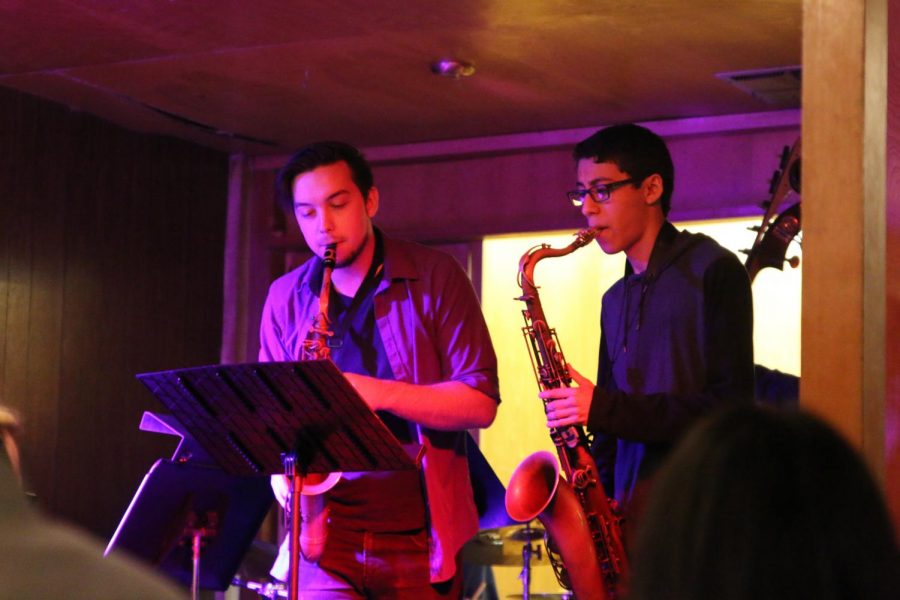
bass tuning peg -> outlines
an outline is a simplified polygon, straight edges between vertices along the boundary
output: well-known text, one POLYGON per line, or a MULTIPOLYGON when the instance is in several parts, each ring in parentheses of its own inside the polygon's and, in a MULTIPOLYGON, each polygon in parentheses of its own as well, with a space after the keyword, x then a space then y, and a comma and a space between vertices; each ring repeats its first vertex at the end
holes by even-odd
POLYGON ((791 150, 789 146, 785 145, 782 150, 780 162, 780 169, 784 169, 788 162, 791 154, 791 150))
POLYGON ((782 175, 782 170, 779 169, 774 171, 772 176, 769 182, 769 194, 770 196, 775 193, 782 175))

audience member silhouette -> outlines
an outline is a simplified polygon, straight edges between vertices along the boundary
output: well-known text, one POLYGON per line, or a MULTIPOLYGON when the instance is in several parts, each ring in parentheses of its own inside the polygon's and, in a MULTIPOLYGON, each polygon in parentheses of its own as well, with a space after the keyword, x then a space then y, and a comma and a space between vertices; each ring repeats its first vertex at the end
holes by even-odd
POLYGON ((20 426, 15 412, 0 405, 0 598, 64 598, 72 600, 98 600, 126 598, 136 600, 171 600, 187 598, 186 592, 141 564, 122 557, 103 558, 103 546, 90 535, 69 526, 46 518, 27 502, 22 490, 16 439, 20 426))
POLYGON ((689 599, 694 600, 808 599, 828 600, 897 598, 900 593, 900 554, 882 495, 860 457, 835 431, 815 417, 799 412, 778 412, 767 408, 739 407, 716 414, 693 429, 667 461, 654 484, 635 544, 629 600, 689 599))

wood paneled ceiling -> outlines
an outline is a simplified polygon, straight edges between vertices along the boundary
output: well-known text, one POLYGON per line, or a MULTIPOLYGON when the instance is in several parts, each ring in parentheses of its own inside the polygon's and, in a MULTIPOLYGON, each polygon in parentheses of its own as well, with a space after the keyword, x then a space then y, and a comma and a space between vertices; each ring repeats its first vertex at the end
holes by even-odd
POLYGON ((258 154, 281 152, 320 138, 344 139, 366 147, 595 126, 609 123, 744 113, 796 106, 796 100, 770 105, 715 76, 719 73, 800 65, 802 0, 647 0, 641 1, 487 0, 0 0, 0 85, 46 98, 138 131, 172 135, 225 151, 258 154), (476 75, 458 80, 432 75, 429 64, 446 56, 474 62, 476 75))

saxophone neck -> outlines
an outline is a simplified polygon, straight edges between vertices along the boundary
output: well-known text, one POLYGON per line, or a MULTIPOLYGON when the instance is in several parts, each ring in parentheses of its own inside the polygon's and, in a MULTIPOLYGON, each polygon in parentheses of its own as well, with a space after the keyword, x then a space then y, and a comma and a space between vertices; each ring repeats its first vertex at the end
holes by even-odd
POLYGON ((535 289, 533 275, 534 269, 538 262, 546 258, 561 257, 570 254, 576 250, 585 246, 591 242, 599 232, 599 228, 586 228, 575 233, 575 239, 567 246, 560 248, 554 248, 545 243, 532 247, 521 257, 519 262, 520 284, 524 289, 526 285, 535 289))
POLYGON ((330 350, 327 339, 333 336, 330 326, 329 311, 329 303, 331 292, 331 282, 332 274, 336 264, 336 243, 326 246, 322 259, 323 263, 322 284, 319 295, 319 307, 318 312, 314 318, 302 347, 302 360, 323 360, 330 357, 330 350))
POLYGON ((319 297, 319 313, 324 316, 325 321, 328 322, 328 308, 332 283, 331 283, 333 271, 336 264, 336 244, 329 244, 325 249, 323 256, 323 266, 322 285, 319 297))
POLYGON ((600 227, 595 227, 593 228, 585 228, 576 233, 576 240, 572 243, 575 245, 575 249, 585 246, 595 239, 601 229, 600 227))

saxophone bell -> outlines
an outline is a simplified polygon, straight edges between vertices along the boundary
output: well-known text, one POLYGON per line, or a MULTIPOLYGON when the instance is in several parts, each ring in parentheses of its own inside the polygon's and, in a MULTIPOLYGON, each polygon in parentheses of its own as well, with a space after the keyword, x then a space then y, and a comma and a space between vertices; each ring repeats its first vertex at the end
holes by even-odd
POLYGON ((300 500, 300 517, 302 525, 299 538, 300 550, 304 558, 309 562, 318 563, 322 556, 324 551, 328 533, 327 529, 329 514, 325 494, 339 482, 343 473, 338 471, 324 474, 310 474, 304 477, 300 500))
POLYGON ((590 526, 580 501, 571 484, 561 476, 557 458, 548 451, 539 451, 527 457, 515 470, 508 485, 505 501, 507 512, 515 521, 527 522, 537 517, 544 526, 547 538, 545 544, 549 553, 561 555, 565 562, 565 570, 557 569, 556 562, 551 561, 562 586, 577 591, 579 600, 595 599, 604 600, 609 599, 600 571, 597 567, 598 560, 590 526))
POLYGON ((303 488, 301 494, 305 496, 314 496, 323 494, 335 486, 339 481, 343 473, 337 470, 336 472, 317 474, 310 474, 305 477, 303 488))

